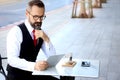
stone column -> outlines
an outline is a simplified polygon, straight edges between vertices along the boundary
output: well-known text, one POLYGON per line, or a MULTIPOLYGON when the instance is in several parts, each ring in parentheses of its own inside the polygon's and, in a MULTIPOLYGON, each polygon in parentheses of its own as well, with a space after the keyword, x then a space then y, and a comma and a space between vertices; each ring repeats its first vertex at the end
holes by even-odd
POLYGON ((80 3, 80 12, 78 17, 81 18, 88 18, 88 16, 86 12, 85 1, 86 0, 81 0, 80 3))
POLYGON ((108 1, 106 0, 101 0, 102 3, 106 3, 108 1))
POLYGON ((72 18, 75 18, 76 16, 77 8, 78 2, 78 0, 74 0, 73 5, 72 14, 72 18))
POLYGON ((93 0, 93 8, 101 8, 102 6, 101 0, 93 0))
POLYGON ((87 2, 88 6, 87 6, 88 18, 92 18, 93 16, 93 11, 92 4, 92 0, 87 0, 87 2))

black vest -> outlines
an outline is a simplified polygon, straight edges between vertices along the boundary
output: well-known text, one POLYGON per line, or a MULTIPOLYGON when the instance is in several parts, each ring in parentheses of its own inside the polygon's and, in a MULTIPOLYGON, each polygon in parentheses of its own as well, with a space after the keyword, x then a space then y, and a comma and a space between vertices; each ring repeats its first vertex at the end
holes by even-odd
MULTIPOLYGON (((17 26, 21 29, 23 37, 23 42, 21 43, 20 56, 18 57, 23 58, 28 61, 35 62, 36 58, 41 47, 43 43, 43 41, 40 37, 39 40, 39 41, 36 47, 35 48, 33 40, 26 27, 24 23, 21 24, 17 26)), ((21 74, 25 74, 30 73, 31 75, 31 72, 26 71, 19 69, 13 67, 8 64, 7 69, 8 72, 13 72, 11 73, 16 75, 19 74, 20 75, 21 74)))

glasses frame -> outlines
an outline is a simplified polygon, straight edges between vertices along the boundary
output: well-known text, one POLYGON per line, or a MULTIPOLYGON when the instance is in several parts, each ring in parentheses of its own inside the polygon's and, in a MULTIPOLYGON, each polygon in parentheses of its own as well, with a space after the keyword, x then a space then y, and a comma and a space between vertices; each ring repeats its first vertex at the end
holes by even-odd
POLYGON ((39 20, 37 19, 44 20, 46 17, 46 15, 40 16, 36 15, 32 15, 28 10, 26 11, 32 16, 35 21, 39 20))

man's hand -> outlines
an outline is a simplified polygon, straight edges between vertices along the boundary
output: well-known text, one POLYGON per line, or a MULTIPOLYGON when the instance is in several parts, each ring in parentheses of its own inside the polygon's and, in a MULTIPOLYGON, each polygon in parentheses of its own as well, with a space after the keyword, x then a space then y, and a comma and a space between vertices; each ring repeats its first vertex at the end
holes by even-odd
POLYGON ((36 62, 34 69, 40 71, 42 71, 48 68, 48 63, 45 61, 40 61, 36 62))
POLYGON ((49 43, 49 37, 41 30, 35 30, 35 33, 36 39, 41 38, 46 42, 49 43))

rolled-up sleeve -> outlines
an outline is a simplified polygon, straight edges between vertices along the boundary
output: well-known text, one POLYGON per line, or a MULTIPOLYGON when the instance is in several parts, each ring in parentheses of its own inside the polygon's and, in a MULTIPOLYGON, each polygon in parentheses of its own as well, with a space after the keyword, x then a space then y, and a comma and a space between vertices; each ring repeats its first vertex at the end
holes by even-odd
POLYGON ((42 50, 44 53, 46 57, 48 57, 52 55, 55 55, 56 53, 55 49, 52 43, 50 42, 52 41, 48 42, 50 43, 44 42, 42 46, 42 50))

